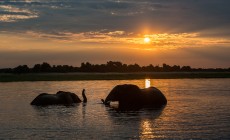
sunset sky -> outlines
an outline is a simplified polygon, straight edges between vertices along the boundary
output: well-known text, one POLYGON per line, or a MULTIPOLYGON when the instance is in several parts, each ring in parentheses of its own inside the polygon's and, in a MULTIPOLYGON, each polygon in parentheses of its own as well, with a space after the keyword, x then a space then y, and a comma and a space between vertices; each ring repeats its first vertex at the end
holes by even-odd
POLYGON ((230 68, 230 0, 0 0, 0 68, 13 67, 24 63, 30 67, 38 63, 47 62, 53 65, 64 64, 79 66, 82 62, 86 62, 102 64, 108 61, 119 61, 129 64, 137 63, 141 65, 146 65, 151 64, 156 65, 164 63, 171 65, 189 65, 193 67, 210 68, 230 68))

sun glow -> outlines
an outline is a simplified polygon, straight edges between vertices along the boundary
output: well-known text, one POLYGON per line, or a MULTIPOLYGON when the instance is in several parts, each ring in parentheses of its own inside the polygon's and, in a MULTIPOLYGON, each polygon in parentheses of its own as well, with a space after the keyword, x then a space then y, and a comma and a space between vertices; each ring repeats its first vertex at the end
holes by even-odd
POLYGON ((144 40, 145 43, 149 43, 151 41, 149 37, 145 37, 144 40))

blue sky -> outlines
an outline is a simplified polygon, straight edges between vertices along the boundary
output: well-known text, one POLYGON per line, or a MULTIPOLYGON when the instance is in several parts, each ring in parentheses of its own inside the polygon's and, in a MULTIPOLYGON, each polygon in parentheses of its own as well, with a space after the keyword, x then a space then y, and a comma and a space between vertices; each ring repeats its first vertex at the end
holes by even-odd
POLYGON ((128 0, 0 0, 0 58, 1 56, 0 67, 12 67, 21 64, 26 64, 31 65, 45 61, 54 64, 67 64, 76 66, 83 62, 88 61, 94 63, 104 63, 111 60, 116 61, 121 61, 125 63, 137 63, 141 65, 153 64, 155 65, 164 63, 182 65, 190 65, 194 67, 230 67, 230 40, 230 7, 230 0, 128 0), (151 40, 147 43, 142 40, 147 37, 151 40))

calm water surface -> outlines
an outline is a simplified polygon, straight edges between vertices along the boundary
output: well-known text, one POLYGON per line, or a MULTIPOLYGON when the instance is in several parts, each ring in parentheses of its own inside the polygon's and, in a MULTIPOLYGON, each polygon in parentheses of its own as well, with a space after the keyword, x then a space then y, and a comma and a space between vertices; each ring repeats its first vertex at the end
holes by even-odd
POLYGON ((144 79, 142 80, 124 80, 100 81, 40 82, 28 82, 0 83, 0 139, 230 139, 230 79, 163 79, 151 80, 151 84, 159 88, 164 93, 168 100, 167 106, 160 110, 144 110, 125 112, 117 112, 110 108, 105 107, 100 103, 100 99, 105 97, 114 86, 118 84, 123 84, 127 83, 136 84, 144 89, 144 79), (79 104, 73 107, 58 106, 40 107, 31 106, 30 103, 38 94, 43 92, 54 93, 60 90, 74 92, 81 97, 81 90, 85 88, 88 99, 88 103, 84 104, 79 104))

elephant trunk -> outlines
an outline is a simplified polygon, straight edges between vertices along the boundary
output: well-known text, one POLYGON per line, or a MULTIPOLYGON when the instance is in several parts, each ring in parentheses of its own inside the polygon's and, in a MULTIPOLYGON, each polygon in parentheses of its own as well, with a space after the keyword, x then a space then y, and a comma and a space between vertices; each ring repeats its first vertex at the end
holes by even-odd
POLYGON ((114 92, 110 92, 108 96, 107 96, 105 100, 102 100, 103 104, 108 105, 110 105, 110 102, 114 101, 118 101, 115 99, 114 92))
POLYGON ((108 104, 110 101, 111 100, 107 97, 104 101, 105 104, 108 104))
POLYGON ((110 101, 107 101, 103 99, 101 99, 102 103, 105 105, 110 105, 110 101))
POLYGON ((83 102, 86 103, 87 102, 87 98, 85 94, 85 89, 83 89, 82 92, 83 102))
POLYGON ((107 97, 103 103, 106 105, 110 105, 110 100, 108 100, 107 97))

